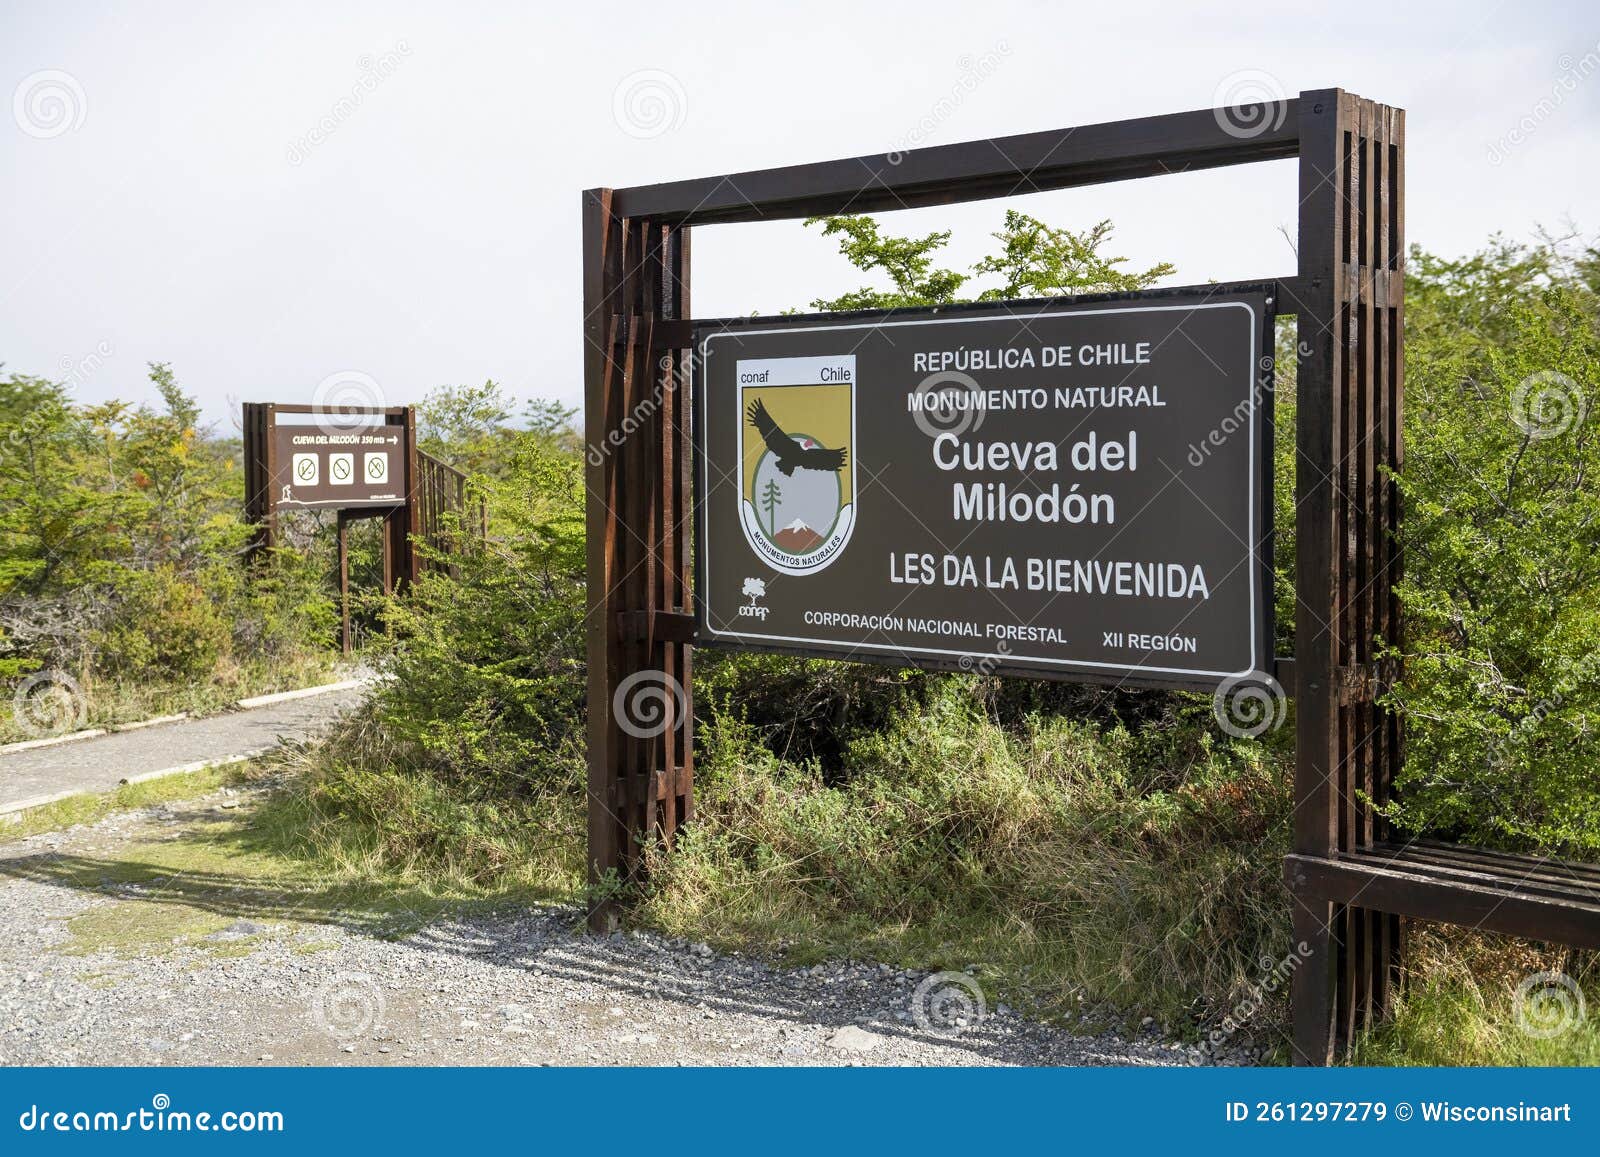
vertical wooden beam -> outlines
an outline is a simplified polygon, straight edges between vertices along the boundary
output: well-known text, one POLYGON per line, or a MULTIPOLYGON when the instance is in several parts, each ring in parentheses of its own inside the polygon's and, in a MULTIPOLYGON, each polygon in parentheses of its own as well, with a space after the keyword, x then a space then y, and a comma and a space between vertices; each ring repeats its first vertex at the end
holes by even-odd
POLYGON ((394 593, 396 585, 396 573, 394 544, 395 536, 392 529, 393 512, 387 512, 382 517, 380 524, 381 562, 381 580, 383 593, 387 596, 394 593))
POLYGON ((416 431, 416 412, 414 406, 408 405, 403 408, 400 423, 402 430, 404 483, 402 492, 406 498, 404 529, 404 574, 407 585, 419 581, 421 570, 421 556, 414 545, 421 537, 422 499, 416 431))
POLYGON ((244 495, 244 514, 246 521, 255 527, 249 547, 249 556, 258 561, 261 552, 271 546, 268 518, 272 505, 266 459, 266 408, 263 404, 246 402, 241 407, 244 495))
POLYGON ((620 871, 620 829, 613 798, 621 736, 613 718, 612 699, 618 683, 618 627, 610 593, 616 538, 614 508, 608 499, 614 492, 616 471, 606 434, 615 425, 609 377, 614 299, 611 252, 616 224, 612 214, 610 189, 595 189, 583 193, 582 211, 585 432, 590 447, 586 467, 587 633, 588 881, 592 898, 588 924, 595 931, 607 931, 616 924, 615 907, 599 894, 609 874, 620 871))
POLYGON ((279 539, 279 516, 277 510, 277 497, 273 490, 278 473, 275 444, 276 411, 278 406, 269 403, 264 406, 261 412, 263 446, 264 478, 267 499, 264 544, 269 549, 277 546, 279 539))
POLYGON ((352 653, 348 535, 349 518, 345 509, 339 509, 336 514, 336 529, 341 611, 341 640, 342 652, 346 657, 352 653))
MULTIPOLYGON (((1294 799, 1294 849, 1299 854, 1329 857, 1337 848, 1338 822, 1333 784, 1336 756, 1334 738, 1339 721, 1335 666, 1335 548, 1334 455, 1339 417, 1332 388, 1344 353, 1335 324, 1341 275, 1343 92, 1335 89, 1302 93, 1297 106, 1300 120, 1298 259, 1299 285, 1296 442, 1296 757, 1294 799)), ((1337 937, 1332 904, 1296 896, 1294 900, 1295 943, 1308 945, 1308 957, 1292 978, 1295 1062, 1324 1065, 1331 1058, 1337 937)))
MULTIPOLYGON (((1403 577, 1403 558, 1399 536, 1402 508, 1396 475, 1403 469, 1405 246, 1405 110, 1389 108, 1386 115, 1383 222, 1386 236, 1383 254, 1389 281, 1384 319, 1386 330, 1383 363, 1387 383, 1383 394, 1386 404, 1382 419, 1387 451, 1385 457, 1392 474, 1381 481, 1382 509, 1381 523, 1386 547, 1386 591, 1382 634, 1396 649, 1404 644, 1403 619, 1397 589, 1403 577)), ((1404 720, 1399 713, 1389 713, 1386 719, 1386 757, 1378 778, 1378 800, 1388 802, 1405 756, 1404 720)), ((1388 981, 1382 1012, 1387 1015, 1392 1005, 1392 992, 1399 982, 1405 948, 1400 916, 1388 914, 1383 943, 1388 981)), ((1382 824, 1377 834, 1384 839, 1391 834, 1382 824)))
MULTIPOLYGON (((1397 305, 1402 292, 1398 192, 1404 156, 1391 139, 1397 112, 1335 89, 1301 96, 1299 363, 1298 367, 1296 621, 1297 736, 1294 840, 1297 853, 1327 858, 1370 843, 1383 829, 1372 808, 1385 802, 1400 754, 1399 722, 1378 706, 1372 694, 1340 695, 1340 669, 1372 671, 1381 648, 1398 639, 1398 610, 1392 588, 1398 577, 1397 504, 1390 472, 1398 467, 1402 342, 1397 305)), ((1399 959, 1399 927, 1392 915, 1295 896, 1296 941, 1308 943, 1313 957, 1294 979, 1294 1048, 1297 1064, 1324 1064, 1386 1010, 1399 959)))
MULTIPOLYGON (((675 531, 667 546, 669 584, 664 605, 682 615, 692 615, 692 536, 693 492, 691 421, 691 385, 694 350, 672 350, 665 372, 664 413, 666 444, 673 449, 666 477, 676 493, 672 509, 675 531)), ((694 736, 693 649, 689 643, 668 643, 668 653, 674 658, 671 670, 684 689, 686 714, 675 759, 676 773, 668 783, 667 804, 675 810, 677 825, 693 821, 694 736)), ((690 292, 691 268, 689 226, 675 226, 668 230, 665 249, 663 298, 668 317, 687 321, 691 317, 690 292)))

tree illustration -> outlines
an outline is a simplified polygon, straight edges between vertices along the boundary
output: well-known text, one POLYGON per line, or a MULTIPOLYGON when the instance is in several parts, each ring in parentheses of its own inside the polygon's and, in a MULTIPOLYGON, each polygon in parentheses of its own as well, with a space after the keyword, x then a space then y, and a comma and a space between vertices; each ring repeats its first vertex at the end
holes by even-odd
POLYGON ((775 538, 777 529, 775 524, 776 510, 781 497, 781 490, 775 480, 770 479, 763 488, 761 495, 761 504, 767 513, 769 522, 769 534, 775 538))

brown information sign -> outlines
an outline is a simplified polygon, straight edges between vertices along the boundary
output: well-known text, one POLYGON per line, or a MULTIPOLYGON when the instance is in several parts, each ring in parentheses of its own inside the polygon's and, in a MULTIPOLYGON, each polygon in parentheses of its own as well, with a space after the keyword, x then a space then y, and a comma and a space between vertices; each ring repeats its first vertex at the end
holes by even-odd
POLYGON ((698 642, 931 667, 1205 688, 1271 668, 1270 528, 1271 298, 1267 286, 1150 292, 1113 300, 885 314, 753 319, 698 325, 695 387, 698 506, 698 642))
POLYGON ((404 501, 405 426, 376 422, 334 426, 330 418, 322 423, 301 425, 275 424, 272 431, 273 473, 270 481, 273 504, 278 507, 333 508, 380 507, 403 505, 404 501))

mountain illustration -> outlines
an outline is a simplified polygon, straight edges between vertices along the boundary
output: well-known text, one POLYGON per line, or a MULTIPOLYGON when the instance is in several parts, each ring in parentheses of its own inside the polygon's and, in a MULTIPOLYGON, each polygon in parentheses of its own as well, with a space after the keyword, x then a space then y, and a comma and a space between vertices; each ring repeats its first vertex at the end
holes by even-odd
POLYGON ((805 554, 819 546, 823 541, 823 537, 803 520, 797 518, 778 531, 773 537, 774 542, 782 549, 793 554, 805 554))

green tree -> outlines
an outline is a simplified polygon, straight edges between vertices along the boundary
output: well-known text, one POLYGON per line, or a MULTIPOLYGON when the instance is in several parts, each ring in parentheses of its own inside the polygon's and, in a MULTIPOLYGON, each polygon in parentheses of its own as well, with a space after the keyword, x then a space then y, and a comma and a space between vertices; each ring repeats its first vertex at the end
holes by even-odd
POLYGON ((116 558, 131 508, 131 496, 108 484, 107 476, 116 471, 115 445, 104 443, 94 421, 74 406, 64 386, 34 377, 14 376, 0 383, 0 596, 27 597, 105 579, 108 560, 116 558))
POLYGON ((934 266, 934 255, 948 244, 951 231, 938 231, 918 237, 885 236, 877 220, 866 216, 833 216, 808 219, 807 225, 821 225, 824 236, 840 236, 840 252, 857 270, 886 274, 893 288, 888 291, 866 287, 835 297, 812 300, 813 308, 828 311, 939 306, 972 300, 998 301, 1022 298, 1138 290, 1174 273, 1175 267, 1165 262, 1141 271, 1123 271, 1127 259, 1102 253, 1114 230, 1109 220, 1080 233, 1050 226, 1025 213, 1007 210, 1002 229, 992 235, 1000 247, 964 273, 934 266), (998 278, 1000 282, 973 297, 960 294, 972 278, 998 278))
POLYGON ((77 405, 65 385, 16 374, 0 382, 0 675, 11 676, 47 665, 69 668, 88 686, 97 673, 139 684, 204 684, 244 662, 281 661, 314 652, 330 622, 326 577, 295 559, 276 560, 245 582, 241 553, 253 529, 244 524, 238 444, 200 428, 198 406, 165 363, 152 363, 148 375, 161 404, 136 406, 122 401, 77 405))
POLYGON ((1103 255, 1102 249, 1109 241, 1114 228, 1108 219, 1083 232, 1051 227, 1026 214, 1008 209, 1002 230, 992 235, 1000 244, 1000 252, 980 260, 974 267, 975 274, 998 276, 1003 283, 978 294, 979 301, 999 301, 1031 297, 1133 291, 1145 288, 1175 272, 1175 266, 1164 262, 1143 271, 1129 272, 1118 269, 1128 259, 1103 255))

